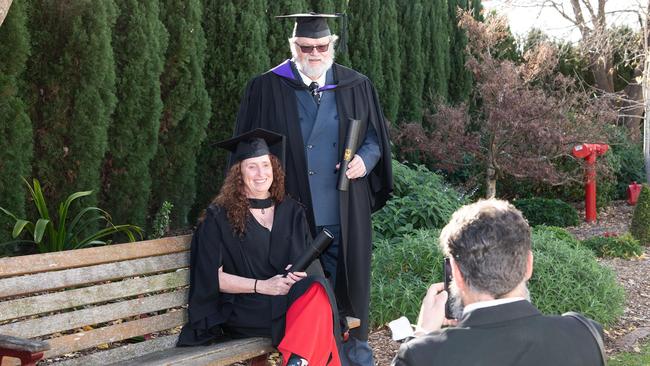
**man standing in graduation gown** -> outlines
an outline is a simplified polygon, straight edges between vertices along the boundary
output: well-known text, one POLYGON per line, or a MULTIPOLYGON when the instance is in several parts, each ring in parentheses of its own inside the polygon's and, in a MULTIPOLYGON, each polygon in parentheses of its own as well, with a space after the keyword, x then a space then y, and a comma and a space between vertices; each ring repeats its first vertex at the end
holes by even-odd
POLYGON ((323 267, 335 287, 337 301, 344 315, 356 317, 361 320, 361 327, 352 330, 341 357, 351 365, 374 365, 371 350, 367 343, 370 288, 370 267, 372 243, 371 213, 383 207, 392 190, 391 154, 387 127, 375 89, 367 77, 353 70, 334 63, 334 47, 338 37, 331 34, 326 19, 336 16, 310 13, 284 16, 297 19, 293 34, 289 41, 293 58, 254 78, 248 83, 238 114, 235 135, 260 127, 285 135, 288 142, 285 154, 286 192, 305 206, 313 235, 325 227, 335 234, 336 238, 327 252, 320 257, 323 267), (351 119, 360 120, 361 132, 354 154, 345 173, 351 182, 347 191, 337 191, 338 166, 342 159, 348 124, 351 119))

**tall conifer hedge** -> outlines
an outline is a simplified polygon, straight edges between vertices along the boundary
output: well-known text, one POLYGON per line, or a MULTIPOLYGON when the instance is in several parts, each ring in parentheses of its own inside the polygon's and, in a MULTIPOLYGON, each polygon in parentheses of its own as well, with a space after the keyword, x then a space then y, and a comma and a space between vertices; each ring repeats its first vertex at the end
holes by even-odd
MULTIPOLYGON (((22 216, 25 211, 25 192, 22 181, 21 176, 29 177, 31 168, 30 162, 32 155, 32 129, 31 122, 26 111, 26 106, 20 92, 20 88, 30 50, 25 5, 25 1, 14 1, 0 29, 0 205, 14 213, 22 216)), ((0 215, 0 243, 11 239, 12 222, 4 215, 0 215)), ((0 247, 0 254, 13 249, 0 247)))
POLYGON ((206 41, 202 25, 202 3, 198 0, 166 0, 161 3, 161 18, 169 33, 169 42, 165 58, 165 65, 161 80, 161 94, 164 106, 159 131, 157 152, 150 165, 152 181, 151 213, 155 213, 162 205, 163 201, 170 201, 174 206, 171 219, 174 226, 183 227, 188 226, 188 214, 196 195, 196 158, 205 136, 205 130, 210 117, 210 102, 206 89, 203 75, 206 41))
POLYGON ((348 9, 348 17, 349 21, 348 28, 349 38, 348 47, 351 63, 355 69, 369 77, 381 96, 384 89, 384 85, 382 65, 382 44, 379 31, 380 15, 381 6, 374 0, 357 0, 350 3, 348 9))
POLYGON ((446 4, 446 0, 433 0, 425 3, 423 24, 424 75, 425 73, 423 96, 425 101, 430 105, 437 100, 447 101, 448 93, 448 85, 450 61, 449 58, 449 15, 446 4))
POLYGON ((401 41, 402 44, 408 46, 403 48, 402 57, 400 109, 398 118, 400 122, 412 122, 419 123, 422 118, 422 104, 424 80, 423 51, 422 39, 423 29, 423 6, 420 0, 399 3, 401 24, 401 33, 404 37, 401 41))
POLYGON ((396 0, 384 0, 380 7, 380 20, 379 29, 381 44, 384 81, 383 89, 379 91, 379 96, 387 119, 394 125, 396 125, 401 91, 401 69, 402 63, 400 49, 400 37, 406 39, 406 35, 400 34, 399 19, 396 0))
POLYGON ((158 132, 163 105, 160 96, 160 77, 163 69, 165 52, 167 44, 167 33, 160 19, 159 0, 116 0, 120 12, 113 32, 113 45, 116 62, 118 104, 112 118, 112 124, 108 133, 109 144, 104 163, 103 177, 102 207, 108 210, 116 223, 130 223, 145 227, 146 217, 151 188, 151 178, 149 174, 149 164, 155 153, 158 143, 158 132))
POLYGON ((265 71, 269 68, 267 41, 266 2, 262 0, 241 3, 235 1, 205 2, 205 14, 203 22, 210 46, 206 52, 206 64, 205 73, 206 85, 213 111, 207 131, 207 138, 203 144, 198 158, 197 177, 197 197, 191 216, 195 216, 200 210, 204 209, 220 188, 226 167, 226 152, 211 145, 232 135, 240 100, 247 81, 255 75, 265 71))
POLYGON ((116 103, 115 88, 115 65, 111 39, 111 32, 116 16, 116 6, 112 0, 77 0, 73 1, 39 0, 31 3, 32 8, 29 19, 33 47, 27 74, 32 94, 30 115, 34 125, 34 150, 33 175, 39 179, 44 186, 48 203, 58 203, 71 192, 93 190, 94 194, 84 200, 83 205, 95 205, 100 187, 100 171, 107 144, 107 128, 116 103))
POLYGON ((465 67, 466 58, 465 55, 465 49, 467 42, 467 37, 465 33, 458 25, 458 10, 463 9, 467 10, 471 4, 466 0, 447 0, 449 21, 448 25, 449 33, 449 45, 450 63, 448 87, 449 101, 455 103, 468 100, 471 90, 472 85, 471 74, 465 67))

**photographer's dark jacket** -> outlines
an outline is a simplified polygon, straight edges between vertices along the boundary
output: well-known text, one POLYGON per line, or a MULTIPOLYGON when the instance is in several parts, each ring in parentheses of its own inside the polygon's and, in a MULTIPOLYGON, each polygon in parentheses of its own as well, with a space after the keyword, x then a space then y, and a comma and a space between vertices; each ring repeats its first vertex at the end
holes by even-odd
MULTIPOLYGON (((600 350, 596 341, 586 326, 574 317, 544 316, 528 301, 522 300, 500 305, 477 309, 464 316, 458 326, 431 333, 425 336, 414 338, 402 345, 392 364, 394 366, 445 365, 522 366, 597 366, 602 364, 600 350)), ((592 321, 600 329, 599 325, 592 321)))
MULTIPOLYGON (((260 294, 236 294, 220 293, 217 269, 222 266, 225 273, 262 280, 284 273, 287 265, 294 262, 306 249, 312 239, 302 206, 287 196, 275 208, 273 227, 270 232, 249 215, 244 235, 240 237, 234 233, 223 208, 213 205, 208 208, 204 220, 195 231, 191 245, 189 307, 189 321, 182 329, 178 342, 178 346, 191 346, 204 344, 222 337, 225 330, 226 336, 237 337, 262 336, 271 337, 275 346, 281 341, 285 330, 285 315, 289 306, 305 292, 313 282, 320 282, 327 291, 332 309, 336 309, 336 304, 328 282, 321 276, 310 276, 294 284, 286 296, 271 296, 260 294)), ((333 311, 335 339, 339 338, 337 311, 333 311)))

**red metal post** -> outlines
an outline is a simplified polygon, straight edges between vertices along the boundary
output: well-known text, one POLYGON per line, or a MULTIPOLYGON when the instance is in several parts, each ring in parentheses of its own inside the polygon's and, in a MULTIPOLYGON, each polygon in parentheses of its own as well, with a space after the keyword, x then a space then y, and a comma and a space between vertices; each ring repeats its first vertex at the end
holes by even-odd
POLYGON ((573 147, 572 153, 574 157, 585 159, 586 163, 585 176, 585 220, 588 222, 595 222, 597 217, 596 204, 596 170, 595 168, 596 158, 604 154, 608 151, 609 147, 607 144, 581 144, 573 147))
POLYGON ((596 153, 592 152, 586 159, 587 166, 586 166, 585 199, 585 218, 586 222, 592 222, 596 221, 597 217, 596 204, 596 169, 595 171, 596 153))

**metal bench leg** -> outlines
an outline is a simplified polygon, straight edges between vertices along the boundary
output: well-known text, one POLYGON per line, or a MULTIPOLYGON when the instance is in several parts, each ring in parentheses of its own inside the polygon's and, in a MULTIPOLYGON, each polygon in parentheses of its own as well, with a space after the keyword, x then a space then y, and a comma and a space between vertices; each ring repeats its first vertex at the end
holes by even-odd
POLYGON ((43 352, 36 353, 32 353, 25 351, 18 351, 7 349, 0 349, 0 364, 1 366, 3 357, 7 357, 18 358, 21 362, 21 366, 34 366, 38 360, 40 360, 43 356, 43 352))

